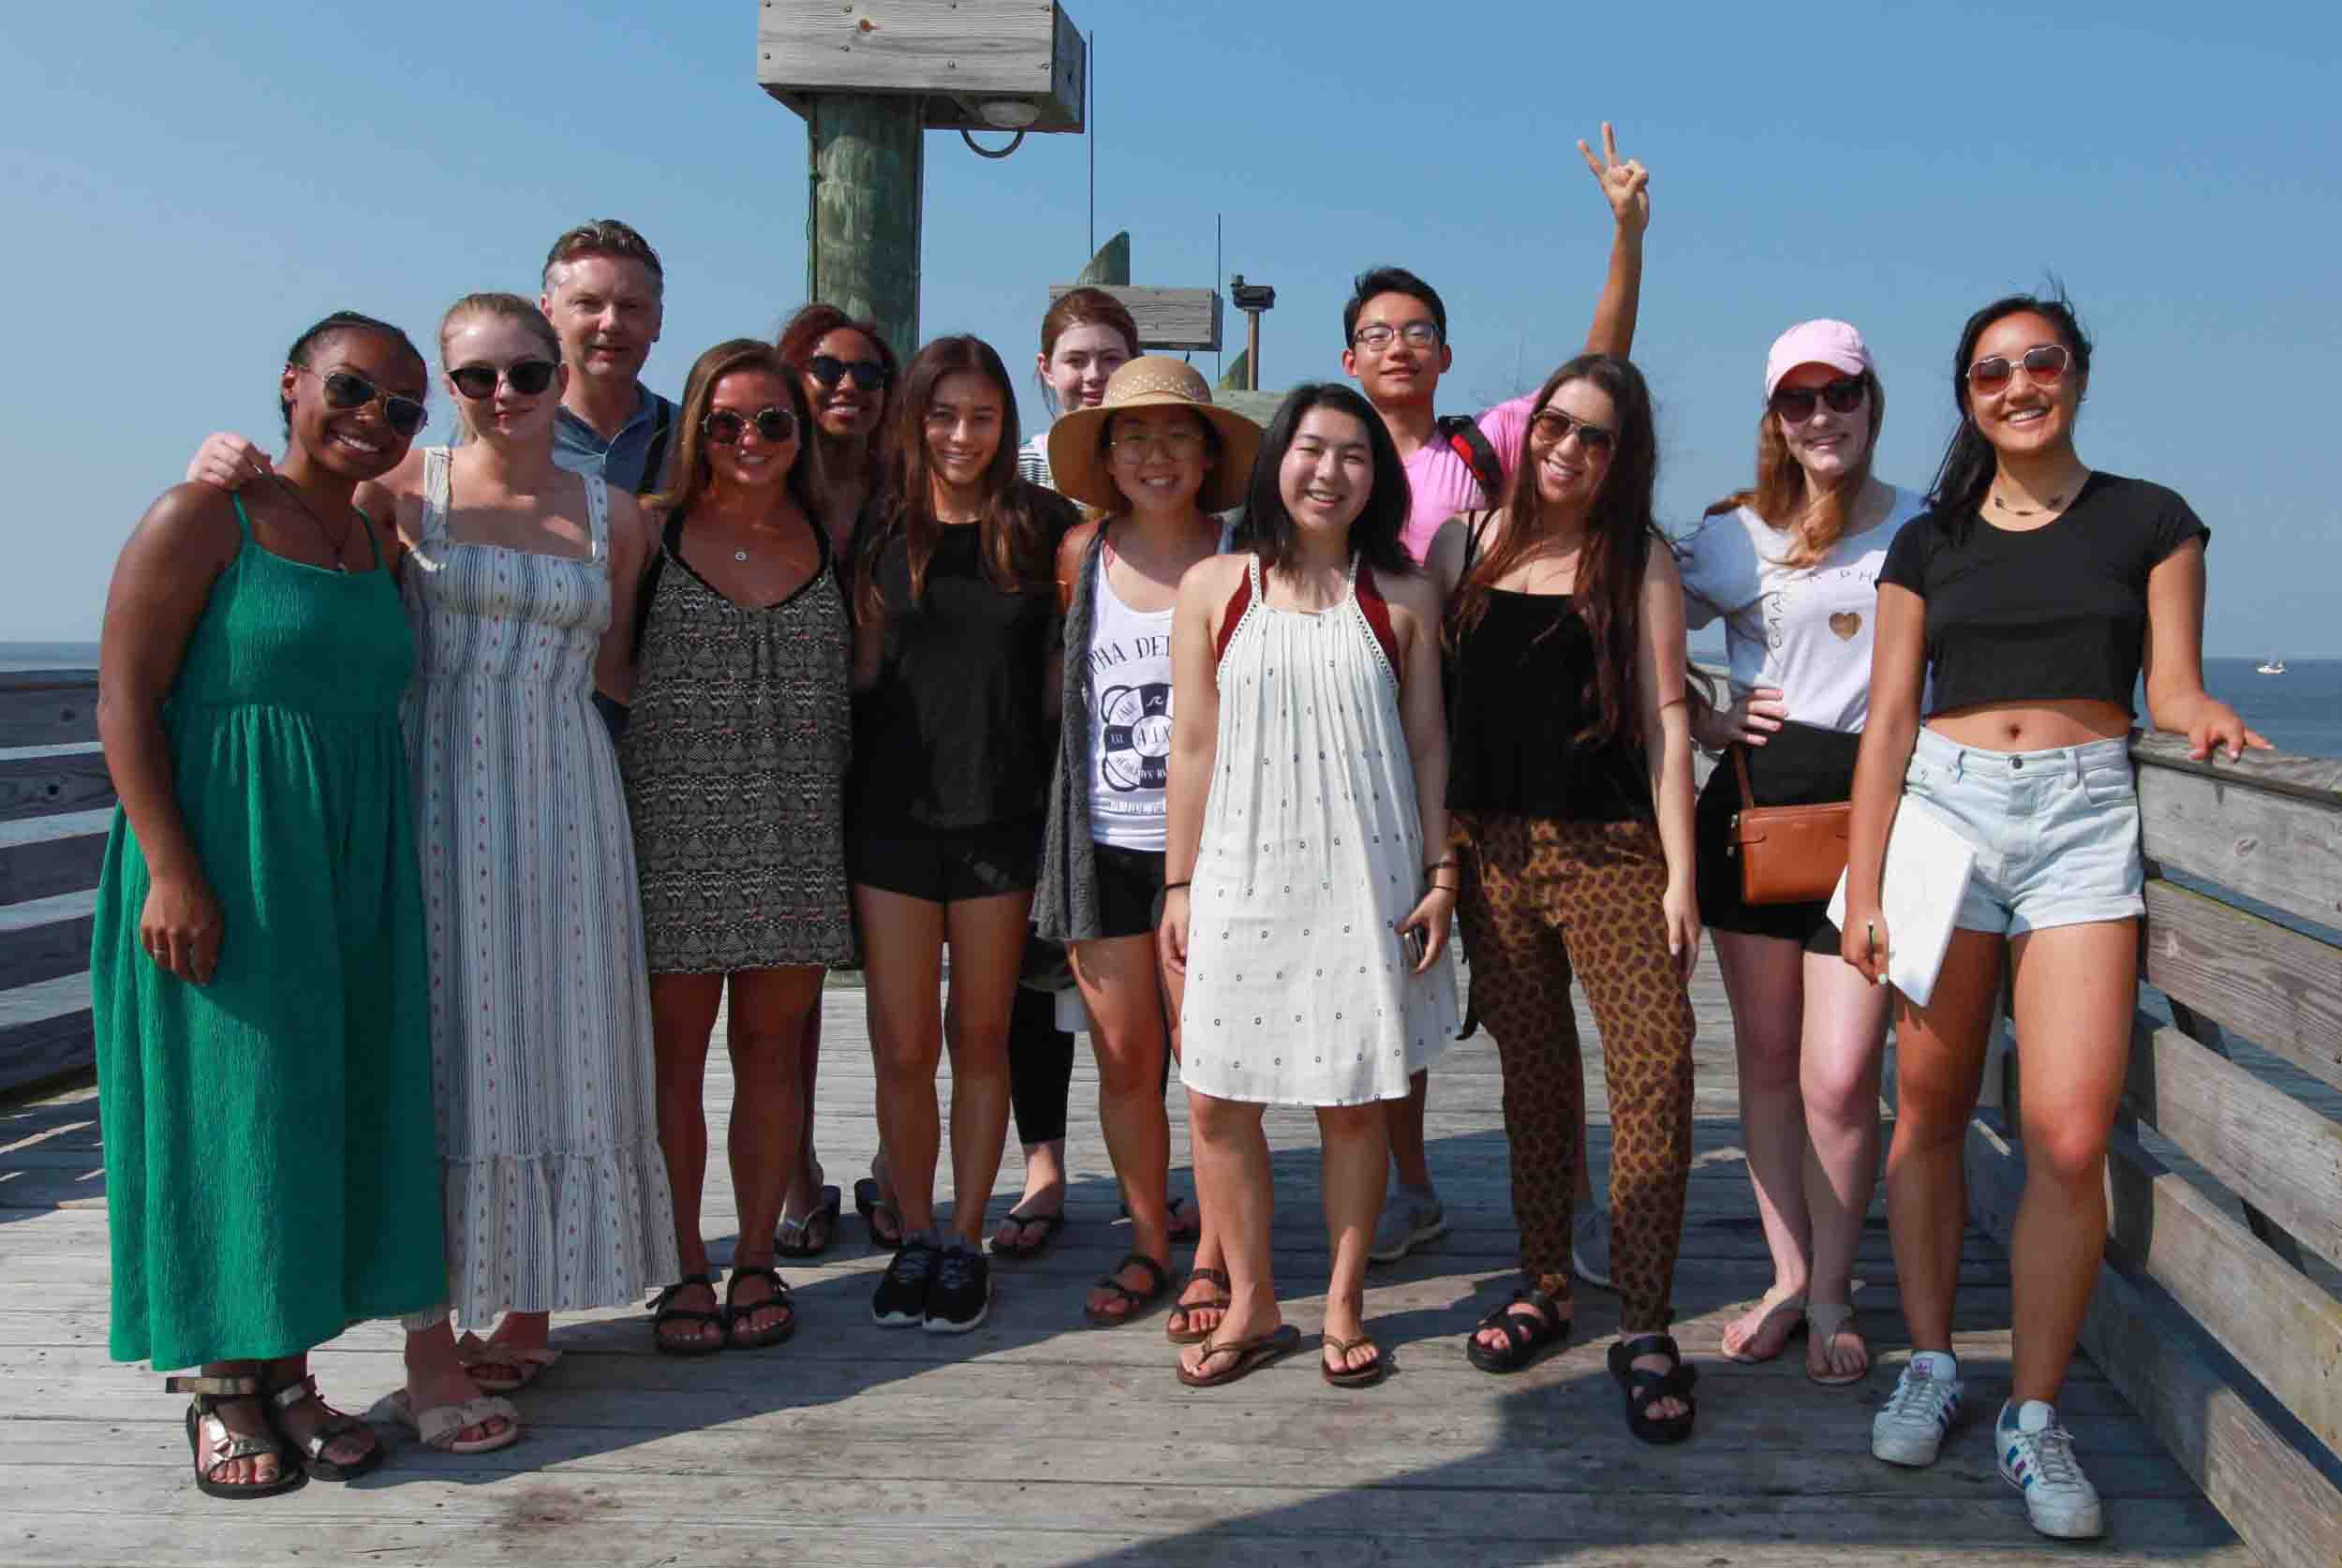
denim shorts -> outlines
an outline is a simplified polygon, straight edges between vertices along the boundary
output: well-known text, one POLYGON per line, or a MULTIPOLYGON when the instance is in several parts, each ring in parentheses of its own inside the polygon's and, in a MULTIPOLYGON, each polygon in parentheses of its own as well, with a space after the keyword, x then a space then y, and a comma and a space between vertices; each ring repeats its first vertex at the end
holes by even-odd
POLYGON ((1975 869, 1954 924, 1961 928, 2014 936, 2047 927, 2133 918, 2143 914, 2141 819, 2127 740, 2114 739, 2039 751, 2009 752, 1965 747, 1924 728, 1919 734, 1905 777, 1906 792, 1928 803, 1956 825, 1976 853, 1975 869))

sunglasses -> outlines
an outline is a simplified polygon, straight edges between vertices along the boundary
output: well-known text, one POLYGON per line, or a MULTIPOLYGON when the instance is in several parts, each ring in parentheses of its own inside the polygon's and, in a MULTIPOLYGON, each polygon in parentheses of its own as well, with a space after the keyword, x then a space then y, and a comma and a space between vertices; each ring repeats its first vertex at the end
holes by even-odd
POLYGON ((502 368, 488 364, 471 364, 452 369, 447 374, 458 392, 471 401, 484 401, 495 394, 500 379, 521 396, 535 396, 548 389, 559 366, 556 362, 541 359, 523 359, 502 368))
POLYGON ((364 377, 346 370, 321 374, 304 365, 295 365, 297 371, 319 377, 329 407, 337 411, 347 411, 380 402, 386 422, 394 433, 403 437, 413 436, 424 424, 428 412, 421 401, 385 392, 364 377))
POLYGON ((777 407, 766 407, 751 416, 745 416, 735 411, 724 409, 712 410, 703 419, 702 429, 708 439, 719 445, 731 445, 739 441, 751 424, 759 436, 767 443, 778 444, 793 440, 797 433, 797 421, 793 411, 777 407))
POLYGON ((823 389, 833 389, 850 375, 855 387, 863 391, 874 391, 885 385, 887 378, 886 368, 882 362, 876 360, 845 361, 830 355, 815 355, 808 362, 807 371, 823 389))
POLYGON ((1770 410, 1790 423, 1803 422, 1814 414, 1817 402, 1836 414, 1851 413, 1862 406, 1867 388, 1861 378, 1850 377, 1832 380, 1817 388, 1783 388, 1776 390, 1770 400, 1770 410))
POLYGON ((2062 345, 2038 345, 2027 350, 2015 362, 2000 355, 1978 360, 1968 367, 1967 379, 1973 389, 1989 392, 2000 389, 2010 381, 2017 368, 2021 367, 2031 380, 2038 384, 2055 384, 2072 362, 2069 350, 2062 345))
POLYGON ((1588 452, 1607 453, 1613 450, 1617 433, 1603 427, 1549 408, 1538 412, 1530 421, 1532 441, 1542 447, 1554 447, 1574 432, 1582 450, 1588 452))

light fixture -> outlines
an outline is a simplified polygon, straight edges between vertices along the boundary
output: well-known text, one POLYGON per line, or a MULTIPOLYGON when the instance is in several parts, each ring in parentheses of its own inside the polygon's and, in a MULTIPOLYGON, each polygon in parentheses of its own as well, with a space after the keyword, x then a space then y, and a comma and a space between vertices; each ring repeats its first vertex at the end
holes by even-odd
POLYGON ((982 100, 975 106, 978 113, 988 126, 1004 130, 1021 130, 1031 126, 1040 116, 1040 107, 1028 97, 1000 97, 982 100))

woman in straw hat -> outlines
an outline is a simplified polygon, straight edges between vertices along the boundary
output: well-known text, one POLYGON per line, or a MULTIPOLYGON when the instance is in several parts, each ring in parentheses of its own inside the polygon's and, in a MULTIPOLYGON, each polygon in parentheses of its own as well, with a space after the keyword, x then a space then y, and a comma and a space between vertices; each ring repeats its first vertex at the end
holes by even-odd
MULTIPOLYGON (((1040 936, 1067 943, 1098 1058, 1101 1123, 1132 1217, 1134 1246, 1119 1265, 1091 1287, 1084 1312, 1102 1327, 1128 1322, 1169 1290, 1168 1129, 1162 1091, 1166 1049, 1176 1050, 1180 979, 1160 967, 1154 939, 1164 899, 1165 798, 1172 717, 1171 623, 1179 583, 1191 567, 1226 548, 1225 533, 1211 514, 1240 505, 1261 432, 1245 417, 1212 405, 1204 377, 1178 360, 1145 355, 1115 371, 1099 404, 1064 414, 1049 433, 1049 466, 1060 491, 1104 514, 1069 533, 1057 557, 1066 620, 1061 733, 1033 918, 1040 936)), ((1175 1310, 1169 1334, 1182 1343, 1209 1332, 1196 1318, 1224 1308, 1175 1310)), ((1199 1255, 1196 1278, 1224 1293, 1227 1277, 1199 1255)))

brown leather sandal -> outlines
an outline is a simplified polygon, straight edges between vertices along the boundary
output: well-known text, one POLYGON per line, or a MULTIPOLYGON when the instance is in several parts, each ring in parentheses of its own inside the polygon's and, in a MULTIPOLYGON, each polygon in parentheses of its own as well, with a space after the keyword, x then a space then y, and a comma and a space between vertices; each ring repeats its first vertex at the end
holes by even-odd
POLYGON ((1199 1279, 1218 1287, 1219 1294, 1204 1302, 1176 1302, 1166 1318, 1165 1334, 1170 1342, 1182 1345, 1197 1343, 1208 1338, 1210 1330, 1193 1329, 1184 1322, 1193 1310, 1214 1310, 1224 1313, 1232 1308, 1231 1283, 1224 1270, 1211 1268, 1196 1268, 1192 1271, 1180 1288, 1180 1295, 1199 1279))

